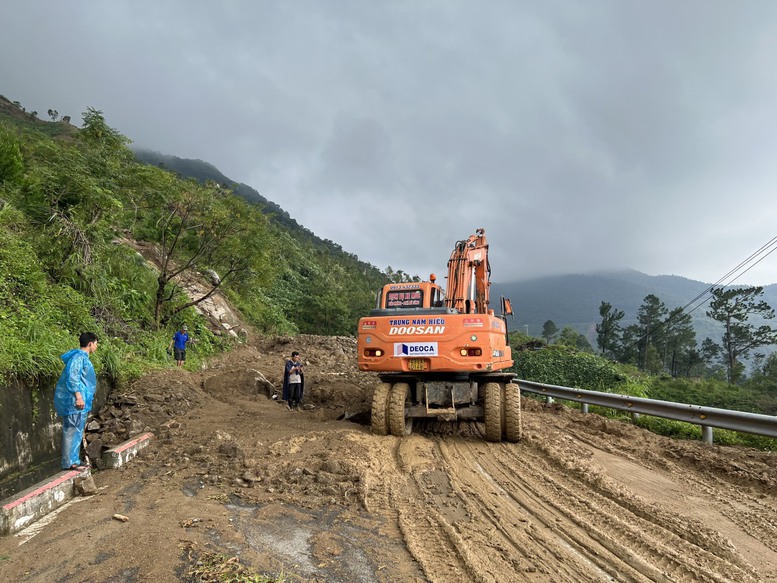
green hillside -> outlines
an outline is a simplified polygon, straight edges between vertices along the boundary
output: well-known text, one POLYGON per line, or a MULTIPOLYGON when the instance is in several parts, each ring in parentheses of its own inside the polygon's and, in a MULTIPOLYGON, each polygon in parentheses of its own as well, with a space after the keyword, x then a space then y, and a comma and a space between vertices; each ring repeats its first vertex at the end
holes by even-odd
POLYGON ((246 321, 263 333, 353 334, 358 319, 372 307, 375 291, 388 280, 380 270, 345 252, 334 243, 320 240, 259 195, 246 197, 244 185, 233 185, 212 166, 200 162, 194 166, 205 171, 191 180, 181 170, 140 162, 129 146, 129 140, 110 127, 99 111, 88 109, 80 129, 63 120, 45 121, 5 98, 0 98, 0 338, 0 379, 13 375, 34 377, 57 373, 60 366, 56 355, 71 347, 79 332, 94 329, 102 339, 97 368, 117 380, 129 378, 148 367, 162 364, 171 330, 185 320, 201 339, 191 364, 224 345, 227 340, 200 318, 176 277, 196 276, 227 296, 246 321), (137 254, 136 246, 155 249, 158 272, 137 254))
POLYGON ((357 257, 344 251, 340 245, 330 240, 321 239, 308 229, 301 225, 276 203, 267 199, 250 186, 233 181, 211 164, 200 160, 182 158, 145 149, 134 149, 135 155, 139 161, 172 171, 184 178, 192 178, 200 182, 206 182, 210 181, 228 186, 236 195, 257 206, 263 214, 267 215, 272 223, 279 225, 292 234, 295 239, 305 242, 320 250, 342 257, 347 257, 349 261, 356 261, 363 270, 377 270, 374 266, 364 262, 360 262, 357 257))

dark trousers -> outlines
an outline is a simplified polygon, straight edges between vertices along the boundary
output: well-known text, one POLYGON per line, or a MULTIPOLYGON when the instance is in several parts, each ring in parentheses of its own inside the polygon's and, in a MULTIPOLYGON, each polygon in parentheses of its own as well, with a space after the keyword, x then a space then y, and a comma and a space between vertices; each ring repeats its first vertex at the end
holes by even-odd
POLYGON ((290 406, 300 405, 299 404, 301 400, 301 383, 288 383, 288 402, 290 406))

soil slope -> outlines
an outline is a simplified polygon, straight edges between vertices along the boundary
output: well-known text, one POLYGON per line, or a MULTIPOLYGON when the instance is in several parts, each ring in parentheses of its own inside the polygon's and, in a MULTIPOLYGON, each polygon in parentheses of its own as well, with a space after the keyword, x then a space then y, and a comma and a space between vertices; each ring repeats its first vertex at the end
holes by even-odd
POLYGON ((777 582, 777 465, 771 453, 670 440, 629 425, 523 398, 525 439, 517 444, 486 443, 479 423, 429 423, 404 439, 371 435, 367 415, 375 377, 356 372, 354 339, 302 336, 251 341, 195 373, 172 368, 146 377, 113 401, 114 412, 130 426, 154 431, 156 438, 144 454, 123 469, 94 472, 98 494, 77 499, 55 515, 20 534, 0 539, 0 580, 36 582, 183 581, 202 551, 218 551, 264 573, 284 574, 287 581, 432 582, 777 582), (306 410, 289 411, 271 395, 280 388, 283 359, 296 348, 306 364, 306 410), (130 517, 126 523, 111 519, 115 512, 130 517))

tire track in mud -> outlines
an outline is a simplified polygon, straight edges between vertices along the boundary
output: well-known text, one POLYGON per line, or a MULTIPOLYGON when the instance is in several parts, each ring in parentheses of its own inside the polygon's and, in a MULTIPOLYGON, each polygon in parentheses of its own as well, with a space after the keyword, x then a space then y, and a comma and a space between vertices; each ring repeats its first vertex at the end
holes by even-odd
POLYGON ((726 498, 722 499, 717 495, 718 502, 725 506, 721 514, 736 524, 746 533, 771 550, 777 553, 777 507, 773 504, 768 504, 766 500, 758 500, 748 496, 743 496, 741 492, 737 492, 737 499, 726 498), (764 516, 771 516, 773 520, 765 519, 764 516))
MULTIPOLYGON (((685 520, 662 512, 658 508, 642 506, 623 489, 589 472, 578 474, 566 464, 556 464, 543 451, 539 455, 528 447, 505 446, 490 448, 489 454, 479 456, 479 462, 490 479, 495 480, 514 501, 535 519, 544 519, 535 509, 541 508, 556 521, 555 525, 547 519, 544 524, 558 534, 591 562, 618 580, 683 581, 741 581, 754 580, 748 568, 730 562, 731 549, 724 545, 717 545, 712 532, 704 532, 703 526, 691 524, 683 531, 685 520), (714 552, 696 545, 693 540, 703 540, 714 552)), ((464 453, 469 449, 476 453, 483 453, 481 444, 466 444, 458 450, 464 453)))
MULTIPOLYGON (((370 469, 365 480, 364 503, 368 512, 381 514, 395 520, 406 546, 431 581, 459 582, 478 581, 469 570, 466 559, 461 557, 462 551, 458 537, 445 520, 441 518, 435 507, 425 504, 424 497, 412 475, 419 466, 429 467, 424 463, 425 440, 416 436, 401 439, 390 437, 382 439, 378 451, 373 447, 370 458, 370 469)), ((465 548, 462 554, 468 554, 465 548)))
MULTIPOLYGON (((577 424, 565 428, 564 432, 579 443, 585 444, 594 454, 595 459, 606 458, 620 460, 615 464, 606 464, 617 480, 629 485, 639 496, 642 491, 651 499, 670 506, 676 505, 678 496, 683 498, 683 514, 703 522, 730 540, 720 542, 717 552, 725 553, 725 547, 732 545, 758 569, 764 580, 777 581, 777 520, 777 504, 774 497, 758 488, 743 487, 735 472, 733 477, 727 472, 711 472, 705 467, 703 472, 691 471, 685 459, 673 460, 655 453, 635 460, 633 443, 589 434, 592 428, 577 424), (668 486, 663 490, 648 486, 644 482, 654 482, 668 486), (638 476, 644 478, 637 483, 638 476)), ((732 463, 729 469, 736 469, 736 463, 732 463)), ((761 479, 766 481, 769 477, 762 475, 761 479)), ((743 449, 744 458, 748 455, 743 449)))
MULTIPOLYGON (((409 550, 432 582, 467 581, 490 582, 515 581, 562 581, 616 581, 601 568, 580 566, 590 560, 578 553, 567 543, 560 545, 557 537, 550 533, 555 527, 553 518, 545 519, 550 526, 533 524, 529 519, 515 515, 514 503, 493 478, 487 475, 471 451, 454 453, 452 457, 461 458, 451 463, 451 453, 442 451, 444 441, 414 437, 394 441, 394 452, 374 452, 372 459, 392 460, 393 467, 379 466, 380 480, 373 478, 368 481, 365 503, 369 511, 394 515, 409 550), (461 474, 470 474, 469 478, 461 479, 461 474), (593 576, 580 576, 587 571, 593 576), (567 553, 560 547, 568 547, 567 553)), ((489 450, 488 446, 478 440, 478 444, 489 450)))
MULTIPOLYGON (((482 508, 482 515, 487 516, 506 541, 499 547, 520 549, 524 570, 539 572, 555 580, 568 581, 639 581, 662 580, 644 566, 635 571, 623 565, 624 554, 614 557, 595 542, 603 538, 600 532, 594 536, 582 529, 581 520, 560 508, 555 501, 564 494, 556 483, 544 480, 544 474, 538 474, 539 481, 535 483, 525 475, 516 480, 511 476, 516 464, 508 459, 491 457, 501 446, 483 448, 482 444, 455 442, 441 444, 443 456, 453 465, 464 465, 476 470, 456 473, 471 493, 480 493, 480 496, 471 496, 471 503, 482 508), (522 529, 504 527, 505 523, 516 525, 516 519, 505 521, 505 517, 514 517, 526 526, 522 529), (639 571, 646 571, 654 577, 643 577, 639 571)), ((516 581, 525 580, 515 577, 516 581)))
POLYGON ((490 444, 480 440, 457 437, 412 436, 404 439, 382 438, 383 451, 370 458, 384 460, 373 469, 373 478, 365 484, 365 505, 368 510, 390 516, 397 523, 407 547, 430 581, 560 581, 707 582, 717 583, 758 581, 752 569, 721 536, 698 522, 667 512, 636 497, 622 486, 565 454, 556 459, 552 451, 536 444, 490 444))

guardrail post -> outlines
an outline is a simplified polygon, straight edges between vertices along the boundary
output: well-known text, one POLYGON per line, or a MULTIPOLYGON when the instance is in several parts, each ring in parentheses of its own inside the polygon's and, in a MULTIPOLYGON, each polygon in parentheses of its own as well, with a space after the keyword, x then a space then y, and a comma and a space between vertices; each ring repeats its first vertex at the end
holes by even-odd
POLYGON ((702 425, 702 441, 707 444, 713 444, 713 427, 709 426, 702 425))
POLYGON ((553 403, 553 397, 547 395, 545 404, 548 405, 554 404, 553 403))
POLYGON ((633 422, 635 422, 640 418, 640 414, 635 412, 632 412, 631 414, 631 418, 633 422))
POLYGON ((588 414, 589 410, 589 407, 588 403, 582 403, 581 406, 581 412, 584 414, 588 414))

